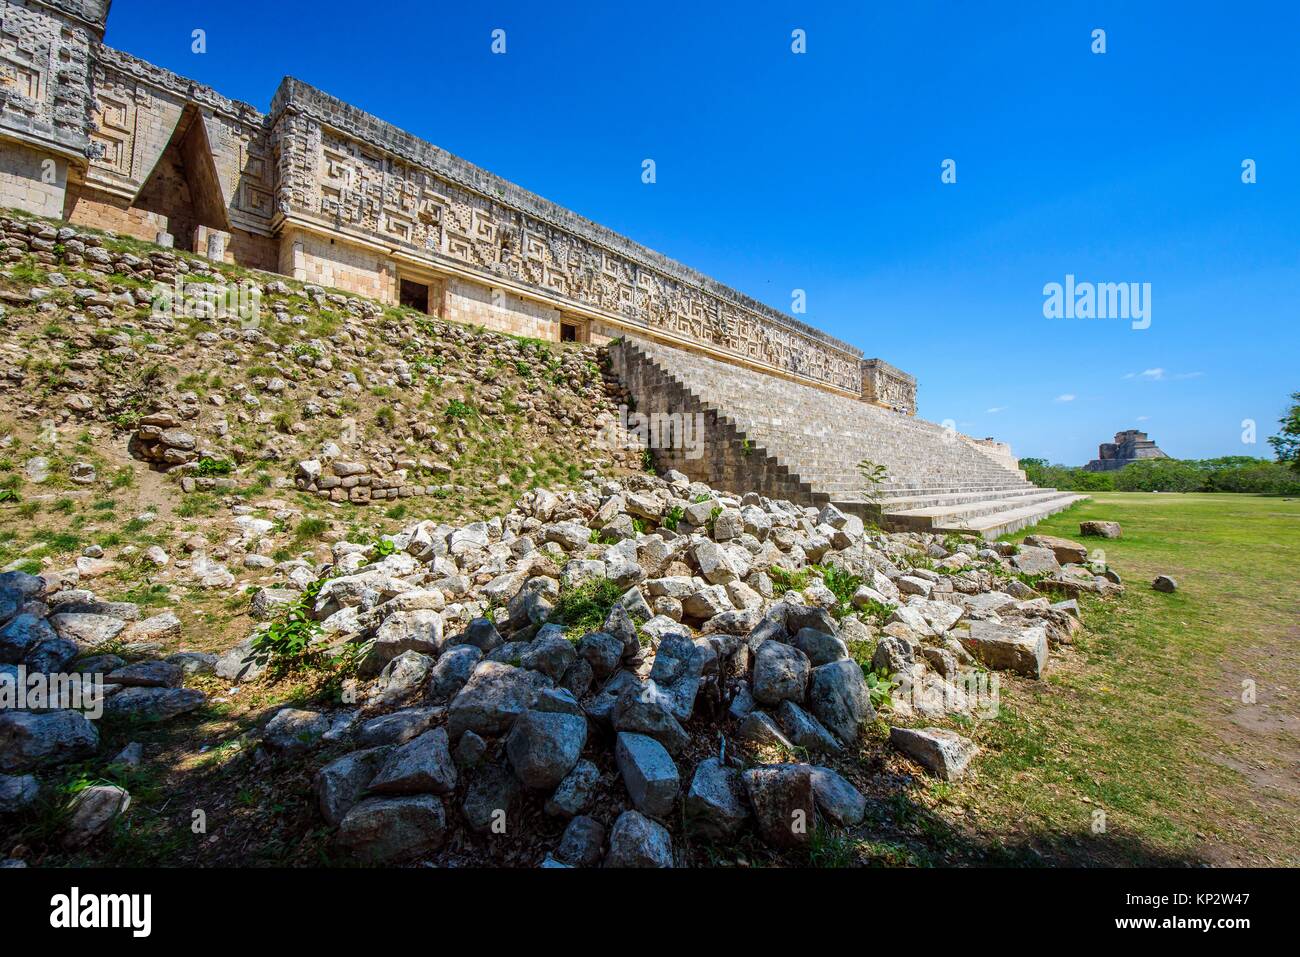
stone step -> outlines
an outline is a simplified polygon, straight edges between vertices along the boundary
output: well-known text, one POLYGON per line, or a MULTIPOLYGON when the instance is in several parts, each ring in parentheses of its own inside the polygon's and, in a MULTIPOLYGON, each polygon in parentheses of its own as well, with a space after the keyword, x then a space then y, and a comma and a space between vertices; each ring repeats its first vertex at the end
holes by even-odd
MULTIPOLYGON (((938 479, 933 481, 877 486, 874 498, 914 498, 929 495, 935 495, 1024 490, 1033 492, 1037 487, 1030 484, 1011 484, 994 480, 983 482, 954 481, 949 479, 938 479)), ((859 497, 867 497, 864 482, 851 483, 835 479, 827 482, 825 487, 845 494, 860 493, 859 497)), ((805 470, 804 474, 810 478, 820 474, 805 470)))
POLYGON ((1013 507, 1014 502, 1007 502, 1008 508, 978 517, 949 523, 936 523, 932 530, 939 534, 953 533, 978 534, 986 540, 994 540, 1003 535, 1015 532, 1034 524, 1043 519, 1066 509, 1077 502, 1087 500, 1090 496, 1072 493, 1061 493, 1051 499, 1027 506, 1013 507))
POLYGON ((1032 496, 1044 492, 1055 492, 1055 489, 1043 489, 1030 484, 1022 487, 1010 487, 987 489, 952 491, 936 491, 923 494, 900 496, 882 496, 876 500, 883 510, 894 512, 915 509, 922 509, 933 506, 951 506, 986 500, 990 493, 995 493, 998 499, 1007 499, 1032 496))
POLYGON ((882 512, 885 522, 891 525, 925 532, 938 525, 953 525, 1014 507, 1029 507, 1053 500, 1063 494, 1053 490, 1043 490, 1031 494, 1015 496, 1001 496, 967 501, 962 503, 937 505, 906 509, 884 508, 882 512))

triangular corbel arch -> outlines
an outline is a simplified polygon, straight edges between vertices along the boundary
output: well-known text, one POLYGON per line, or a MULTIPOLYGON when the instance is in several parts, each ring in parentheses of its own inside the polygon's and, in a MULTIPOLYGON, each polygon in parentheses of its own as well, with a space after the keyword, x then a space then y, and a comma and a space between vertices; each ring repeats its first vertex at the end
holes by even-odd
POLYGON ((196 104, 188 103, 183 109, 167 145, 134 199, 132 206, 166 217, 177 247, 190 251, 195 227, 202 226, 229 232, 231 228, 227 207, 221 188, 219 175, 203 115, 196 104))

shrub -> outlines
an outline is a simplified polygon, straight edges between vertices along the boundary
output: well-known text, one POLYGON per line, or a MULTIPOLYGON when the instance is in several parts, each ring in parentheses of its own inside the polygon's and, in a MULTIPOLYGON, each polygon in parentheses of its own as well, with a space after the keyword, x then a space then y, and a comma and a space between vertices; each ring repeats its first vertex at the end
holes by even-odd
POLYGON ((1292 471, 1300 473, 1300 392, 1291 393, 1292 404, 1279 422, 1281 428, 1278 435, 1270 437, 1268 441, 1273 446, 1278 462, 1289 466, 1292 471))
POLYGON ((869 598, 864 606, 858 609, 860 614, 879 625, 883 626, 896 609, 895 605, 888 603, 882 603, 869 598))
POLYGON ((1114 478, 1115 489, 1119 491, 1141 491, 1192 492, 1201 490, 1204 483, 1204 473, 1193 464, 1171 459, 1151 459, 1131 463, 1116 472, 1114 478))
POLYGON ((873 707, 877 710, 887 707, 892 707, 891 693, 896 683, 887 670, 874 671, 863 665, 864 678, 867 685, 873 707))
POLYGON ((204 456, 199 459, 193 471, 196 476, 203 477, 229 476, 234 470, 234 463, 228 460, 204 456))
POLYGON ((252 657, 258 663, 286 670, 296 665, 316 666, 326 662, 324 652, 313 648, 314 641, 321 633, 321 625, 310 617, 310 611, 326 579, 318 579, 307 587, 300 598, 287 607, 284 614, 273 621, 252 639, 252 657))
POLYGON ((857 469, 865 484, 863 491, 864 496, 870 503, 877 504, 880 497, 880 488, 888 479, 888 473, 885 466, 867 459, 862 459, 857 465, 857 469))

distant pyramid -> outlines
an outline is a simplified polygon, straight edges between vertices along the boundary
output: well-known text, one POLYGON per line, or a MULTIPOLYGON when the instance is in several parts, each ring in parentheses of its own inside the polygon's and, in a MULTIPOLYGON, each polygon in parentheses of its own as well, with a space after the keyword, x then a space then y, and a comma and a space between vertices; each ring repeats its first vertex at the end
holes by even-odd
POLYGON ((1091 461, 1083 468, 1095 472, 1117 470, 1132 462, 1145 459, 1169 458, 1144 432, 1137 430, 1126 430, 1115 434, 1114 443, 1100 443, 1098 458, 1091 461))

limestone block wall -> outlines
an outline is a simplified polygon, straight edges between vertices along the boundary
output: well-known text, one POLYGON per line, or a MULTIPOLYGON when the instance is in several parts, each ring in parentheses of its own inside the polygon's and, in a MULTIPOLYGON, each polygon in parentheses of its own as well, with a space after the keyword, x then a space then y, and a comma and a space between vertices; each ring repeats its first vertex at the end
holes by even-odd
POLYGON ((803 504, 825 504, 830 498, 814 491, 764 450, 746 441, 746 437, 647 357, 634 340, 625 338, 609 351, 612 370, 636 401, 635 412, 642 415, 702 415, 703 426, 699 455, 694 455, 689 448, 659 444, 650 451, 659 471, 676 469, 695 481, 702 481, 724 491, 757 491, 772 498, 789 500, 803 504))
POLYGON ((0 152, 0 207, 19 208, 40 216, 59 218, 62 214, 67 182, 68 162, 66 158, 16 143, 8 143, 0 152))
POLYGON ((1008 443, 999 441, 991 437, 978 439, 962 435, 962 439, 1002 467, 1018 474, 1021 478, 1025 478, 1025 472, 1019 468, 1018 461, 1008 443))
POLYGON ((384 250, 338 241, 319 233, 287 227, 281 234, 279 242, 278 271, 295 279, 339 289, 346 292, 371 297, 384 302, 395 302, 395 266, 384 250))
POLYGON ((552 341, 559 339, 560 310, 506 291, 459 278, 453 278, 447 281, 444 318, 457 322, 478 325, 515 335, 552 341))

